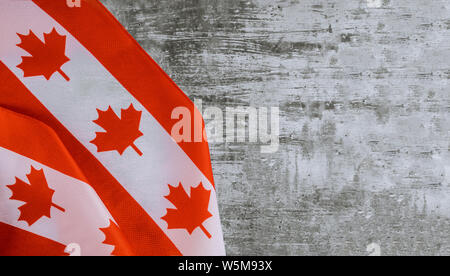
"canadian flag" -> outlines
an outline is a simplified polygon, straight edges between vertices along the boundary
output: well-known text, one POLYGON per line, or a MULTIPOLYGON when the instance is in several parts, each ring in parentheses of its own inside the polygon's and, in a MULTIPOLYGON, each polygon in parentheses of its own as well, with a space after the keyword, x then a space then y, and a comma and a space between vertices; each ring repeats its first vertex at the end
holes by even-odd
POLYGON ((170 116, 176 107, 188 108, 192 113, 199 112, 187 97, 103 6, 98 0, 82 0, 76 5, 68 5, 68 0, 0 0, 0 133, 0 255, 224 255, 225 251, 207 142, 176 142, 170 135, 174 121, 170 116))

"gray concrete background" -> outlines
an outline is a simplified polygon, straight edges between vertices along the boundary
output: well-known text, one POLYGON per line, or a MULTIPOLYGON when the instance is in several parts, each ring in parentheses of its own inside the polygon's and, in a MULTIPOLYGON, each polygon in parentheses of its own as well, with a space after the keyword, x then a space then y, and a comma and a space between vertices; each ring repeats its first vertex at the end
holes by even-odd
POLYGON ((210 145, 228 255, 367 255, 366 246, 374 242, 380 245, 382 255, 450 255, 450 115, 450 2, 446 0, 382 0, 380 8, 368 8, 366 0, 102 0, 135 38, 175 81, 191 99, 201 98, 206 106, 232 107, 241 105, 260 106, 279 106, 281 111, 281 146, 277 154, 261 154, 259 146, 254 144, 210 145))

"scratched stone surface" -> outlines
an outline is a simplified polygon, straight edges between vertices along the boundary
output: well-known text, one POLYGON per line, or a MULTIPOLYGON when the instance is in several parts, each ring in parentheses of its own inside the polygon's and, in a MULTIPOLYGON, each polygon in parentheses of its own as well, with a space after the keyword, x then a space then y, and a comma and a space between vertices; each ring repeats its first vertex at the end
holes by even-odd
POLYGON ((228 255, 367 255, 367 246, 372 243, 379 244, 382 255, 450 255, 450 2, 445 0, 198 0, 101 0, 144 48, 192 99, 202 99, 205 106, 229 107, 242 106, 279 106, 281 114, 281 146, 276 154, 261 154, 259 144, 211 144, 211 152, 228 255))

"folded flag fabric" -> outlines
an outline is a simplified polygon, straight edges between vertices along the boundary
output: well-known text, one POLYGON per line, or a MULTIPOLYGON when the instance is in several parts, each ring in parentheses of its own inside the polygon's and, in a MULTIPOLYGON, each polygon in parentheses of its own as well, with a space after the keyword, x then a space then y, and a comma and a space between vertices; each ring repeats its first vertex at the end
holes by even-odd
POLYGON ((183 107, 195 114, 199 112, 188 98, 138 44, 98 0, 82 0, 79 6, 68 5, 68 0, 0 0, 0 137, 0 255, 164 255, 224 255, 225 252, 207 141, 178 142, 170 136, 171 129, 176 122, 171 116, 174 109, 183 107))

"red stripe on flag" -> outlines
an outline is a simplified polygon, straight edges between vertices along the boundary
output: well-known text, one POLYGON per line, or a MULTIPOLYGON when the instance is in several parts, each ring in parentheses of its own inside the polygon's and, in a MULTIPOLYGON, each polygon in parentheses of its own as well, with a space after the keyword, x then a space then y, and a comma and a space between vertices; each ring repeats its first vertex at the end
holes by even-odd
MULTIPOLYGON (((2 87, 0 101, 0 106, 9 110, 26 115, 38 120, 52 128, 67 149, 86 178, 88 182, 96 191, 118 224, 122 232, 135 253, 139 255, 181 255, 178 249, 145 211, 111 174, 107 170, 33 95, 1 61, 0 64, 0 80, 2 80, 2 87)), ((32 157, 25 153, 24 155, 44 164, 48 164, 45 157, 36 153, 32 157)))
POLYGON ((67 255, 64 251, 66 246, 57 242, 18 228, 0 222, 0 256, 62 256, 67 255))
POLYGON ((39 121, 32 118, 9 110, 4 108, 0 107, 0 146, 34 160, 38 160, 45 165, 84 182, 86 182, 85 178, 70 155, 67 151, 62 143, 52 129, 39 121))
MULTIPOLYGON (((99 60, 103 65, 155 118, 169 134, 175 122, 171 117, 172 111, 178 107, 186 107, 194 114, 199 112, 193 103, 133 38, 126 30, 98 0, 84 0, 79 8, 68 8, 66 0, 33 0, 37 5, 57 21, 99 60)), ((199 143, 189 142, 182 142, 178 144, 214 186, 214 182, 212 170, 208 143, 204 141, 199 143)), ((196 124, 194 117, 192 115, 192 125, 196 124)))

